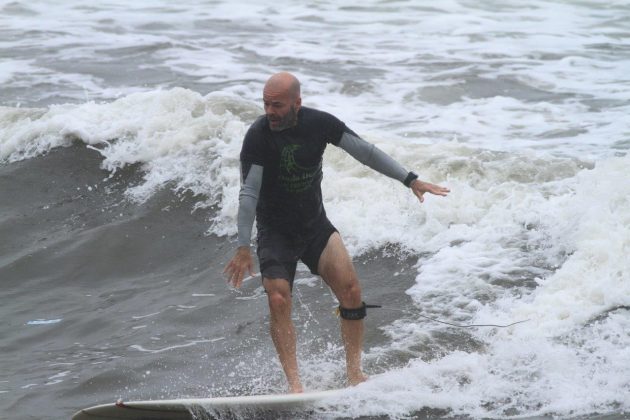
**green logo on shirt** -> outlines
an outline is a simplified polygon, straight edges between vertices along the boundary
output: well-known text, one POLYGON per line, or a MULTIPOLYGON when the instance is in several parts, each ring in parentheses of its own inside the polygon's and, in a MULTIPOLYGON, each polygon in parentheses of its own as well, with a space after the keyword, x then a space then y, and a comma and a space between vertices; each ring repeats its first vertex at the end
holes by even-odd
POLYGON ((281 172, 279 179, 282 186, 290 193, 298 193, 308 190, 311 186, 315 177, 320 169, 320 165, 312 167, 305 167, 298 164, 295 158, 295 153, 303 146, 299 145, 287 145, 282 148, 281 155, 280 166, 281 172))

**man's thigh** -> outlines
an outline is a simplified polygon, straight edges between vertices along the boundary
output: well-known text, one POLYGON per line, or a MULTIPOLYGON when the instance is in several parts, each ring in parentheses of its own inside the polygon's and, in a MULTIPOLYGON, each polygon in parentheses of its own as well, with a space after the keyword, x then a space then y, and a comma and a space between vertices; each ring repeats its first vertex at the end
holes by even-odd
POLYGON ((327 244, 323 251, 319 261, 318 270, 323 279, 331 288, 338 298, 349 289, 359 287, 358 278, 348 252, 338 232, 336 232, 331 235, 327 244))

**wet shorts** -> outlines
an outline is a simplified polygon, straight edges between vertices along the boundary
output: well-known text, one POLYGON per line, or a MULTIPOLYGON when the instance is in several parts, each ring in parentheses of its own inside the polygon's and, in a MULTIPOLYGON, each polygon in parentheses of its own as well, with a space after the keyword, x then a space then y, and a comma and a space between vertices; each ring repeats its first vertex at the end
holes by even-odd
POLYGON ((292 289, 298 260, 302 261, 310 270, 314 274, 318 274, 317 269, 320 257, 331 235, 337 230, 328 219, 324 217, 321 222, 317 223, 308 233, 302 235, 290 234, 259 224, 258 228, 257 251, 262 278, 282 278, 288 280, 292 289))

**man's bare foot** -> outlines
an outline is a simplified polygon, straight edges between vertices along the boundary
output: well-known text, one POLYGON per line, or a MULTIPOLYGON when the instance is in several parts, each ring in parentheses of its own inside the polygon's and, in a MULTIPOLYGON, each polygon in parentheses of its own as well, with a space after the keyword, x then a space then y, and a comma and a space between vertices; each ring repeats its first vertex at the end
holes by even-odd
POLYGON ((303 393, 303 388, 301 384, 302 383, 296 382, 298 383, 290 383, 289 386, 289 393, 303 393))
POLYGON ((352 374, 348 374, 348 381, 351 386, 354 386, 366 381, 370 378, 361 372, 359 370, 359 372, 352 374))

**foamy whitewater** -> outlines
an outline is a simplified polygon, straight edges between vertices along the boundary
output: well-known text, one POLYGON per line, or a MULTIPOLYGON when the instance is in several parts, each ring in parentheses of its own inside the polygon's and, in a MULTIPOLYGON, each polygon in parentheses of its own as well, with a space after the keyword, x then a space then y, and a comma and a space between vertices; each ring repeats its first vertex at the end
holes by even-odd
MULTIPOLYGON (((363 287, 367 297, 385 307, 368 313, 365 361, 371 380, 301 416, 312 418, 460 416, 493 418, 547 416, 571 417, 604 415, 621 418, 630 411, 630 116, 630 5, 623 1, 432 2, 398 1, 238 2, 111 1, 104 4, 73 1, 0 1, 0 209, 0 281, 8 287, 1 303, 0 418, 67 418, 80 407, 124 399, 185 397, 234 392, 283 392, 282 377, 265 329, 265 297, 257 283, 237 295, 216 279, 233 251, 239 186, 239 150, 248 125, 261 113, 261 89, 269 74, 286 69, 301 78, 303 103, 335 114, 352 129, 425 179, 451 188, 448 198, 428 196, 422 205, 402 185, 364 167, 333 145, 325 153, 323 189, 326 209, 356 261, 384 275, 363 287), (143 253, 162 238, 183 234, 214 244, 199 261, 185 247, 167 274, 152 270, 143 253), (16 227, 29 211, 24 202, 42 200, 37 221, 45 228, 66 198, 87 202, 85 212, 61 210, 64 227, 55 230, 55 245, 16 227), (128 291, 134 298, 127 316, 97 345, 80 338, 116 315, 108 290, 128 291), (177 205, 160 201, 170 192, 185 205, 183 216, 201 219, 195 227, 143 222, 146 207, 158 202, 153 218, 177 205), (232 367, 220 367, 210 352, 229 342, 233 325, 226 313, 241 317, 238 332, 243 359, 232 367), (77 309, 74 299, 97 298, 78 269, 60 263, 54 255, 72 255, 91 266, 90 280, 103 299, 77 309), (127 221, 158 231, 153 239, 124 246, 127 221), (109 287, 104 272, 124 260, 133 274, 109 287), (53 331, 85 350, 77 351, 28 336, 53 331), (459 328, 430 321, 429 317, 461 325, 521 323, 505 328, 489 327, 459 328), (116 259, 97 263, 98 254, 113 243, 121 245, 116 259), (103 311, 91 326, 77 327, 92 305, 103 311), (76 174, 93 171, 60 189, 62 173, 76 174), (179 376, 177 368, 185 358, 200 368, 179 376), (392 298, 376 292, 371 284, 400 289, 392 298), (167 339, 150 329, 191 331, 167 339), (40 189, 14 173, 51 182, 40 189), (226 370, 210 385, 206 370, 226 370), (32 408, 43 394, 53 406, 32 408), (66 252, 41 254, 63 242, 66 252), (60 303, 50 310, 37 309, 43 301, 60 303), (53 267, 65 267, 62 287, 53 267), (151 292, 167 286, 169 298, 151 292), (46 266, 37 275, 27 264, 46 266), (46 163, 59 156, 65 166, 46 163)), ((320 340, 304 333, 300 346, 321 351, 302 354, 302 368, 307 388, 342 387, 340 342, 320 340)), ((324 328, 314 310, 329 312, 334 303, 317 280, 304 271, 297 285, 307 291, 294 310, 301 330, 324 328)))

